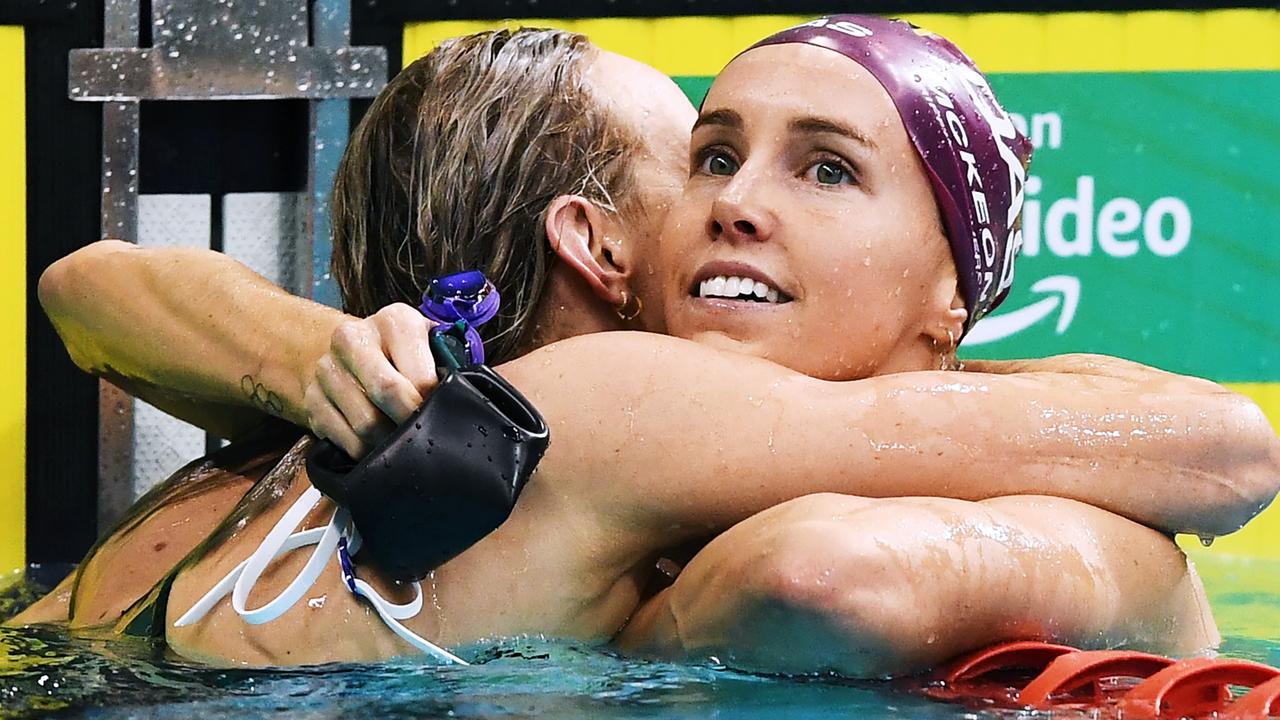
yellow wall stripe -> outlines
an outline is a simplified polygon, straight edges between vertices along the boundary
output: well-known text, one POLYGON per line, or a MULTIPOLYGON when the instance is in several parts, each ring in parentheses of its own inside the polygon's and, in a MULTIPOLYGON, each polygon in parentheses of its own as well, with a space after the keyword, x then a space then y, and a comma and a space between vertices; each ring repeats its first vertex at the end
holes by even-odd
POLYGON ((25 432, 26 410, 26 319, 26 304, 25 93, 24 33, 21 27, 0 25, 0 261, 0 306, 6 309, 0 320, 0 344, 10 359, 0 384, 0 585, 13 576, 12 571, 25 566, 25 432))
MULTIPOLYGON (((1176 11, 1147 11, 1123 13, 988 13, 968 15, 917 14, 904 16, 917 24, 949 37, 971 55, 984 71, 998 73, 1047 72, 1215 70, 1280 70, 1280 11, 1264 9, 1233 9, 1198 12, 1176 11)), ((422 55, 446 38, 497 27, 533 26, 558 27, 585 33, 601 47, 641 60, 672 76, 714 76, 737 52, 773 32, 809 19, 813 16, 742 16, 633 19, 470 21, 415 23, 406 25, 403 44, 406 63, 422 55)))

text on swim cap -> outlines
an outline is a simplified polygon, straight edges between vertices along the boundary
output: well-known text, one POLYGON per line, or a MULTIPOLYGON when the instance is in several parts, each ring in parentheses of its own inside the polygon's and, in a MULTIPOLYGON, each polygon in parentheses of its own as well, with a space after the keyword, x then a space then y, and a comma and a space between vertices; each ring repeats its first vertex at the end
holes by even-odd
POLYGON ((976 229, 975 266, 980 272, 978 296, 980 301, 988 299, 993 280, 993 273, 989 268, 995 263, 995 242, 987 207, 986 196, 981 177, 976 166, 976 158, 969 150, 970 139, 956 110, 951 96, 941 78, 930 78, 934 81, 927 83, 926 98, 943 117, 954 144, 960 148, 957 154, 965 166, 965 181, 968 188, 975 215, 981 227, 976 229))
POLYGON ((850 21, 844 20, 831 22, 830 18, 820 18, 797 27, 808 27, 833 30, 855 38, 863 38, 873 36, 873 31, 866 27, 850 21))
MULTIPOLYGON (((1010 201, 1005 220, 1006 236, 1006 249, 998 283, 991 297, 997 296, 1012 286, 1013 278, 1013 264, 1022 244, 1022 234, 1018 219, 1022 211, 1024 200, 1025 169, 1015 151, 1014 144, 1020 135, 1010 116, 994 100, 994 94, 984 76, 973 67, 959 66, 956 73, 965 83, 969 94, 976 108, 993 131, 996 148, 1007 174, 1010 201)), ((984 282, 984 289, 989 289, 989 280, 984 282)), ((984 255, 987 249, 984 244, 984 255)))

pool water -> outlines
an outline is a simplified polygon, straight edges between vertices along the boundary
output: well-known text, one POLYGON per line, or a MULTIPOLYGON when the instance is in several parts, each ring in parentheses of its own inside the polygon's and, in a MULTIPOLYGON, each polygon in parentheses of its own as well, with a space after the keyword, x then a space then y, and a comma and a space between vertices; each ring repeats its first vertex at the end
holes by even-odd
MULTIPOLYGON (((710 664, 671 664, 624 658, 602 649, 538 639, 523 639, 463 648, 463 655, 477 662, 472 667, 438 667, 407 660, 374 665, 351 664, 273 671, 209 668, 188 663, 145 641, 68 634, 52 629, 0 629, 0 718, 39 717, 136 718, 333 718, 360 715, 370 718, 899 718, 1026 717, 1021 713, 935 703, 892 684, 825 678, 771 678, 740 673, 710 664)), ((1280 560, 1242 560, 1196 554, 1224 637, 1223 654, 1280 666, 1280 560)), ((20 583, 0 596, 0 614, 22 602, 13 600, 32 585, 20 583)))

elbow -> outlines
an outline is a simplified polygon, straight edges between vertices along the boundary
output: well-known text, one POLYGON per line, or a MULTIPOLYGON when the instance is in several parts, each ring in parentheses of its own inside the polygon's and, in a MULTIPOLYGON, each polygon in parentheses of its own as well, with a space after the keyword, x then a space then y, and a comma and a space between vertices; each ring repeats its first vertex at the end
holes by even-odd
POLYGON ((83 247, 54 262, 40 276, 37 288, 38 299, 45 310, 51 317, 72 308, 92 295, 92 283, 111 275, 106 267, 120 252, 132 252, 138 248, 134 244, 117 240, 102 240, 83 247))
POLYGON ((1226 397, 1231 404, 1226 425, 1228 432, 1218 443, 1219 448, 1206 452, 1214 460, 1210 463, 1223 500, 1211 526, 1203 529, 1210 535, 1225 535, 1240 529, 1271 504, 1280 491, 1280 438, 1266 416, 1256 404, 1244 396, 1233 393, 1226 397))
POLYGON ((54 262, 40 276, 37 286, 38 300, 61 338, 75 364, 83 370, 94 372, 96 354, 92 351, 91 335, 86 331, 95 308, 100 305, 102 296, 94 284, 117 277, 108 266, 122 252, 136 251, 136 246, 131 243, 115 240, 103 240, 88 245, 54 262))

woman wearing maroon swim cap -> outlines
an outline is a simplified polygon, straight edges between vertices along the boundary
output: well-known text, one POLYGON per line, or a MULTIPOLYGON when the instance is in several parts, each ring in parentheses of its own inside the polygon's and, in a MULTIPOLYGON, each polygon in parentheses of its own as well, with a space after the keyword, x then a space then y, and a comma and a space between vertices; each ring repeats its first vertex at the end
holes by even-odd
MULTIPOLYGON (((1002 292, 1015 231, 1016 162, 1005 165, 1006 199, 974 147, 977 125, 960 141, 938 94, 941 125, 957 136, 952 170, 922 162, 894 101, 869 70, 824 47, 787 43, 750 50, 730 65, 713 87, 695 136, 695 163, 685 192, 672 202, 659 246, 641 232, 618 243, 626 229, 572 184, 547 204, 511 203, 542 222, 530 253, 552 246, 552 271, 531 332, 536 348, 496 368, 539 407, 551 426, 551 446, 507 523, 432 575, 432 610, 405 622, 418 634, 447 646, 520 632, 608 641, 626 624, 622 642, 673 654, 717 657, 743 668, 877 675, 914 669, 975 645, 1032 634, 1087 644, 1122 638, 1160 649, 1202 648, 1217 638, 1195 578, 1167 538, 1112 511, 1164 530, 1229 531, 1245 521, 1275 493, 1280 452, 1265 420, 1246 402, 1205 383, 1097 358, 980 367, 990 371, 1062 370, 1008 375, 935 371, 953 365, 955 340, 1002 292), (650 597, 660 578, 654 560, 696 554, 672 586, 650 597), (971 203, 955 219, 974 233, 966 246, 952 230, 948 197, 971 203), (975 201, 970 180, 965 152, 970 154, 987 199, 975 201), (685 339, 607 329, 664 329, 685 339), (1143 443, 1122 439, 1159 425, 1143 443), (600 305, 625 299, 616 316, 600 305), (1186 492, 1157 492, 1172 481, 1186 492)), ((155 337, 185 337, 202 328, 211 350, 166 366, 170 383, 235 388, 242 374, 282 368, 307 382, 279 385, 279 415, 330 437, 374 441, 385 418, 403 419, 398 387, 429 391, 435 378, 405 378, 427 325, 411 307, 395 304, 359 321, 291 299, 214 256, 190 268, 211 296, 232 279, 234 301, 253 310, 231 319, 208 315, 209 298, 165 293, 175 255, 111 246, 52 270, 41 294, 84 365, 100 368, 144 367, 132 380, 154 392, 155 337), (218 338, 254 335, 278 341, 224 367, 218 338), (115 303, 134 310, 127 323, 107 324, 115 303), (138 302, 140 287, 163 296, 151 306, 138 302)), ((192 655, 262 664, 381 658, 408 650, 345 592, 336 572, 322 578, 325 604, 295 607, 273 624, 249 627, 222 605, 197 625, 167 631, 173 645, 192 655)), ((286 462, 264 486, 279 497, 179 575, 168 598, 176 618, 249 553, 309 483, 286 462)), ((376 105, 348 151, 350 182, 386 163, 364 146, 375 123, 439 107, 424 96, 376 105)), ((407 218, 415 252, 440 253, 441 237, 417 237, 427 215, 414 199, 393 194, 370 211, 378 218, 407 218)), ((618 87, 621 59, 593 56, 603 87, 618 87)), ((479 127, 527 122, 528 116, 504 102, 479 127)), ((304 558, 288 557, 262 592, 276 593, 304 558)), ((446 177, 480 177, 488 164, 432 168, 446 177)), ((348 289, 349 300, 387 278, 378 275, 348 289)), ((666 209, 664 198, 643 216, 656 225, 666 209)), ((243 408, 248 401, 230 392, 215 399, 243 408)), ((876 29, 844 19, 837 32, 876 29)), ((449 143, 440 146, 523 147, 517 144, 449 143)))
POLYGON ((668 219, 657 266, 669 276, 663 305, 668 333, 758 355, 819 378, 850 379, 906 370, 936 369, 953 365, 956 345, 970 327, 1004 298, 1012 281, 1014 258, 1021 243, 1022 185, 1031 150, 970 60, 951 43, 901 22, 862 16, 832 16, 792 28, 765 39, 730 63, 712 86, 693 129, 689 183, 668 219), (714 279, 726 275, 754 276, 785 302, 747 305, 722 300, 736 294, 714 279), (837 354, 813 350, 849 345, 837 354))
MULTIPOLYGON (((656 266, 667 278, 662 306, 667 332, 713 347, 765 358, 817 378, 843 380, 956 367, 955 348, 966 331, 1006 295, 1020 238, 1021 191, 1031 146, 1015 129, 970 60, 948 42, 895 21, 837 15, 784 31, 739 55, 718 75, 702 105, 691 139, 690 179, 668 216, 656 266), (737 296, 749 285, 777 302, 743 303, 737 296)), ((940 498, 879 499, 826 493, 784 503, 729 529, 694 558, 672 586, 640 610, 622 636, 623 645, 677 657, 713 655, 738 667, 803 672, 827 668, 858 675, 910 672, 984 643, 1028 637, 1110 646, 1115 640, 1182 653, 1211 644, 1216 636, 1202 590, 1170 539, 1128 520, 1074 501, 1027 495, 972 502, 940 498)), ((975 426, 995 429, 1013 408, 979 400, 973 406, 975 426)), ((877 460, 927 452, 922 446, 875 442, 877 460)), ((917 388, 947 394, 946 376, 924 375, 917 388)), ((929 422, 922 413, 903 412, 901 424, 929 422)))

